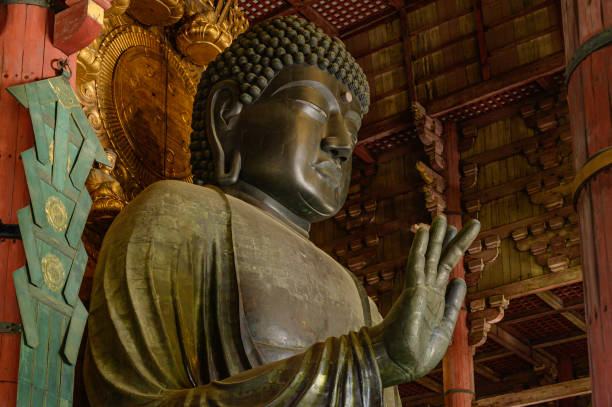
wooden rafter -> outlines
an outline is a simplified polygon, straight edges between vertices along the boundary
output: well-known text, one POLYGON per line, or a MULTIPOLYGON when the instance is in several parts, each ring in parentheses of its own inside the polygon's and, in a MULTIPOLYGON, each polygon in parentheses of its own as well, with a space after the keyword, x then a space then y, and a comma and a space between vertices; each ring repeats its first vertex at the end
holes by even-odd
POLYGON ((490 236, 498 236, 502 239, 510 237, 512 232, 520 228, 540 223, 545 222, 556 217, 568 217, 575 213, 574 208, 570 206, 565 206, 558 209, 547 212, 534 216, 522 219, 518 221, 510 223, 483 231, 478 235, 477 239, 484 239, 490 236))
POLYGON ((488 54, 485 36, 485 30, 484 26, 482 13, 481 8, 481 0, 473 0, 473 9, 474 17, 476 25, 477 40, 478 44, 480 61, 482 77, 485 82, 491 78, 491 73, 490 66, 488 62, 488 54))
MULTIPOLYGON (((553 293, 549 291, 544 291, 536 294, 538 297, 555 310, 559 311, 564 308, 564 304, 562 299, 553 293)), ((586 332, 586 324, 584 320, 573 311, 561 311, 561 315, 564 317, 578 328, 584 332, 586 332)))
POLYGON ((488 337, 500 345, 512 352, 517 356, 532 365, 537 369, 546 369, 556 364, 556 359, 542 350, 533 348, 516 337, 504 329, 496 325, 492 325, 488 335, 488 337))
POLYGON ((427 111, 436 116, 442 116, 452 111, 490 97, 516 87, 535 81, 541 77, 548 76, 561 71, 565 64, 565 56, 563 52, 559 52, 529 64, 523 65, 510 72, 505 73, 496 78, 478 84, 448 95, 432 102, 427 107, 427 111))
POLYGON ((442 393, 443 389, 442 384, 441 384, 435 380, 427 376, 426 376, 419 379, 415 380, 415 382, 424 387, 437 393, 442 393))
POLYGON ((589 377, 548 385, 512 393, 480 399, 475 401, 472 406, 475 407, 509 406, 516 407, 527 406, 544 403, 569 397, 583 395, 591 393, 591 381, 589 377))
POLYGON ((550 273, 513 283, 482 291, 468 295, 468 301, 480 298, 487 298, 493 295, 501 294, 510 300, 524 296, 579 282, 583 279, 581 266, 576 266, 560 272, 554 273, 550 273))

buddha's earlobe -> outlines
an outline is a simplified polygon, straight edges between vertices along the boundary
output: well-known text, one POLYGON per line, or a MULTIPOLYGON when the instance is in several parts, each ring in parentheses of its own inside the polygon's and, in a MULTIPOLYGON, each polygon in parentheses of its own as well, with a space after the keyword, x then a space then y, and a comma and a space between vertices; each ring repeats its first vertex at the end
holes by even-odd
POLYGON ((213 157, 216 184, 226 186, 237 182, 241 169, 241 161, 240 146, 235 137, 234 127, 236 120, 242 109, 242 105, 239 99, 239 91, 238 84, 231 80, 225 80, 216 84, 211 90, 207 105, 206 116, 207 133, 213 157))

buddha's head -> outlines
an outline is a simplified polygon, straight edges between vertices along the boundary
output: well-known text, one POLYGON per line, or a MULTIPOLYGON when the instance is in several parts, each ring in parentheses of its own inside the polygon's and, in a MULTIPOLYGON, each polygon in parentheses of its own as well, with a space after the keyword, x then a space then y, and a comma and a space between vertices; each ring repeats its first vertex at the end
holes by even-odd
POLYGON ((366 76, 340 40, 330 38, 311 23, 296 17, 282 17, 259 24, 240 36, 208 66, 202 77, 195 100, 192 125, 191 160, 194 182, 198 184, 208 183, 226 186, 238 183, 246 183, 264 192, 301 219, 311 222, 331 217, 343 206, 348 190, 354 149, 362 117, 367 111, 369 103, 369 90, 366 76))

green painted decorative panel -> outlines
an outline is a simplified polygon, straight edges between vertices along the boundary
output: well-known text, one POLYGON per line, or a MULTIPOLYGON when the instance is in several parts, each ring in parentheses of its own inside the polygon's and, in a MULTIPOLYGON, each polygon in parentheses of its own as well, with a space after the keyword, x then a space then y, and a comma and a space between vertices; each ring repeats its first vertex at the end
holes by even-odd
POLYGON ((23 324, 17 403, 18 407, 33 406, 72 406, 74 367, 88 314, 78 295, 88 257, 80 238, 92 203, 84 183, 94 161, 109 164, 102 148, 87 120, 65 74, 51 79, 16 86, 8 89, 30 113, 35 137, 35 147, 22 153, 22 157, 31 203, 17 213, 26 257, 26 265, 13 273, 18 302, 23 324))

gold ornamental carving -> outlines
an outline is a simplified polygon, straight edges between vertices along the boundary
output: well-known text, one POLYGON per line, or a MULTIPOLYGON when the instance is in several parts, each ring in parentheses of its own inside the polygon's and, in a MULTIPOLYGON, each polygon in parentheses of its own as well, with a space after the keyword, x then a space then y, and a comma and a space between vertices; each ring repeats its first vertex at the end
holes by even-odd
POLYGON ((76 76, 77 96, 89 121, 105 149, 112 167, 97 166, 91 170, 86 185, 92 199, 92 206, 84 233, 84 244, 90 258, 87 268, 93 271, 104 234, 115 217, 140 191, 153 182, 163 179, 191 180, 191 168, 189 162, 192 104, 200 77, 207 64, 229 45, 236 36, 246 30, 248 23, 238 5, 238 0, 115 0, 105 12, 103 30, 96 40, 78 54, 76 76))
POLYGON ((201 65, 207 65, 224 49, 229 46, 235 37, 246 30, 248 23, 238 6, 238 0, 225 1, 199 0, 186 0, 185 22, 179 28, 176 37, 176 44, 181 53, 195 63, 201 65))
POLYGON ((53 291, 58 291, 62 288, 66 274, 63 266, 61 262, 58 257, 53 254, 48 254, 41 259, 41 265, 43 276, 44 281, 48 288, 53 291))
POLYGON ((200 76, 206 65, 240 33, 246 29, 248 24, 236 0, 115 0, 111 8, 106 11, 103 31, 93 43, 79 53, 77 63, 77 94, 87 116, 104 147, 113 149, 117 154, 117 163, 109 175, 118 181, 128 201, 149 184, 162 179, 192 180, 189 160, 189 147, 192 106, 200 76), (164 20, 164 12, 157 11, 153 13, 159 21, 144 18, 143 10, 180 8, 180 13, 172 11, 167 15, 183 16, 176 21, 164 20))
POLYGON ((184 9, 184 4, 182 0, 131 0, 130 5, 128 9, 128 13, 141 23, 150 26, 167 26, 175 24, 183 17, 184 9))
POLYGON ((186 179, 191 175, 188 158, 191 117, 191 108, 196 90, 196 84, 185 69, 180 57, 159 37, 142 27, 129 25, 114 29, 101 45, 100 50, 104 55, 96 82, 100 117, 113 148, 118 152, 127 170, 144 186, 161 179, 186 179))
POLYGON ((52 229, 59 233, 64 232, 67 226, 68 218, 66 209, 64 203, 58 198, 54 196, 50 196, 46 201, 45 206, 45 210, 46 218, 48 222, 52 229))

